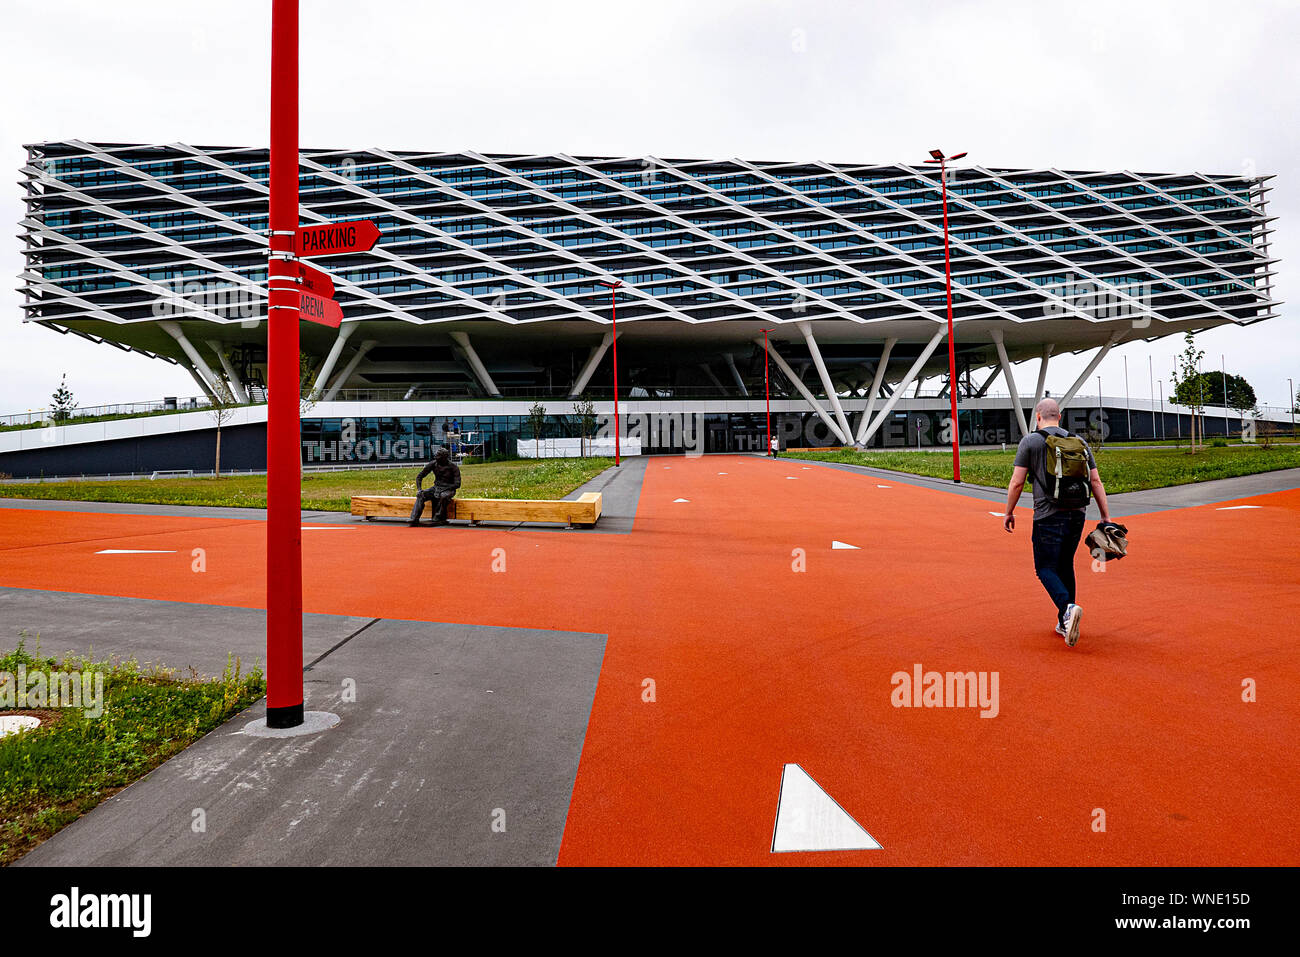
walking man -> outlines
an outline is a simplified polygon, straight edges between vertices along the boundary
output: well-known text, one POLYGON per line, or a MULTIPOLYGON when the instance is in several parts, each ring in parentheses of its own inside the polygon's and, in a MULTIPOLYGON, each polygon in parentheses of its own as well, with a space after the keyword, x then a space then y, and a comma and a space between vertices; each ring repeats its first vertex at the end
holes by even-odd
POLYGON ((1095 496, 1103 523, 1110 520, 1105 490, 1091 449, 1079 438, 1060 427, 1060 409, 1055 399, 1045 398, 1035 408, 1036 430, 1022 438, 1016 451, 1003 525, 1009 533, 1015 529, 1014 510, 1028 476, 1032 481, 1034 516, 1031 535, 1036 574, 1057 608, 1056 633, 1064 637, 1066 645, 1073 647, 1078 640, 1082 610, 1076 602, 1074 557, 1082 535, 1089 494, 1095 496))
POLYGON ((427 502, 433 502, 433 516, 430 524, 436 526, 448 524, 447 515, 449 504, 461 484, 461 475, 459 467, 451 460, 447 447, 439 447, 433 460, 425 466, 416 479, 417 495, 408 525, 412 527, 420 526, 420 517, 427 502), (431 471, 434 475, 435 481, 433 489, 428 491, 422 490, 422 483, 431 471))

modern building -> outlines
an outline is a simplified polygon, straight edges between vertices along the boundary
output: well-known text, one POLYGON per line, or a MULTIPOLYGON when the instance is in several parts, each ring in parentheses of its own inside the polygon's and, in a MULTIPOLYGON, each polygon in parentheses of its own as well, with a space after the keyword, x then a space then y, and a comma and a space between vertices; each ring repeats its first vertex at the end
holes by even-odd
MULTIPOLYGON (((906 417, 925 416, 924 443, 937 440, 948 401, 943 198, 938 169, 897 165, 312 149, 301 151, 301 222, 372 219, 383 235, 373 251, 313 260, 333 276, 345 320, 338 330, 303 324, 304 386, 319 402, 304 417, 304 443, 338 442, 346 419, 375 441, 434 434, 450 416, 496 443, 521 434, 528 407, 542 400, 562 430, 576 400, 591 399, 606 414, 613 383, 610 279, 621 280, 617 303, 620 404, 626 412, 702 418, 710 450, 757 448, 763 431, 765 357, 784 443, 913 444, 906 417)), ((1107 351, 1123 343, 1273 317, 1266 176, 973 168, 949 170, 947 192, 961 429, 972 440, 1022 433, 1053 356, 1088 351, 1093 359, 1062 400, 1068 406, 1107 351), (1018 382, 1012 369, 1028 359, 1034 363, 1018 382)), ((268 151, 263 149, 71 142, 32 144, 22 171, 27 209, 23 219, 25 320, 185 366, 205 394, 229 390, 239 400, 264 398, 268 151)), ((642 437, 647 450, 677 447, 658 433, 642 437)))

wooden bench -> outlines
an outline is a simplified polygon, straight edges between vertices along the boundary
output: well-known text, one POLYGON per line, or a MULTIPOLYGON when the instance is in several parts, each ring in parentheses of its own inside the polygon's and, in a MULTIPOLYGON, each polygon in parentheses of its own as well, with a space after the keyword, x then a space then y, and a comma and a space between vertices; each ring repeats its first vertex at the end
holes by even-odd
MULTIPOLYGON (((454 498, 448 508, 448 519, 467 521, 472 526, 484 521, 511 523, 562 523, 568 526, 593 527, 601 515, 602 494, 588 492, 571 501, 494 499, 454 498)), ((408 519, 415 502, 415 497, 393 496, 352 496, 351 501, 351 515, 363 516, 368 520, 376 518, 399 518, 408 519)), ((424 514, 429 514, 433 506, 427 505, 424 514)))

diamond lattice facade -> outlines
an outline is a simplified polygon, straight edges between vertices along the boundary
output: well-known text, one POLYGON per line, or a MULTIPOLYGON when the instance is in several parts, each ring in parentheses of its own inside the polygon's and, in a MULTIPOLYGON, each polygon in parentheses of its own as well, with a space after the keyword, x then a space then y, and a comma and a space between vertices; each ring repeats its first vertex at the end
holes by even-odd
MULTIPOLYGON (((619 395, 680 399, 748 396, 763 389, 762 329, 770 330, 777 393, 807 398, 826 422, 850 430, 841 407, 851 398, 877 401, 919 379, 946 374, 943 221, 939 171, 905 166, 306 149, 301 154, 301 219, 304 224, 366 217, 378 223, 383 237, 372 252, 315 260, 333 276, 346 321, 339 331, 303 324, 310 383, 333 399, 611 395, 610 295, 600 281, 618 278, 619 395)), ((959 391, 980 395, 1009 363, 1233 323, 1246 324, 1273 316, 1266 177, 971 168, 950 171, 948 189, 959 391)), ((24 169, 25 319, 183 364, 204 388, 224 378, 249 395, 264 381, 267 150, 67 142, 30 145, 24 169)))

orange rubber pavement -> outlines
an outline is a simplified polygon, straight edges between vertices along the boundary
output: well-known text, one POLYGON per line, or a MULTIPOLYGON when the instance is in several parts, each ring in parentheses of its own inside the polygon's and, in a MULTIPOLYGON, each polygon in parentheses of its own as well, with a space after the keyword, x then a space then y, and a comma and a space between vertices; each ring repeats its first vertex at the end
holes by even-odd
MULTIPOLYGON (((307 612, 598 632, 609 636, 567 821, 560 864, 1022 864, 1195 865, 1294 864, 1300 854, 1300 761, 1297 754, 1300 490, 1245 500, 1262 508, 1221 511, 1228 503, 1129 517, 1131 556, 1096 573, 1082 549, 1077 560, 1083 637, 1071 650, 1053 633, 1054 611, 1032 572, 1029 510, 1013 535, 1003 532, 994 503, 829 468, 743 456, 649 459, 634 531, 627 535, 370 525, 303 533, 307 612), (876 851, 769 853, 783 764, 798 763, 884 847, 876 851), (890 677, 919 663, 926 671, 999 672, 999 714, 985 719, 973 708, 895 708, 890 677), (446 582, 432 583, 425 559, 451 571, 446 582), (1258 701, 1242 701, 1244 679, 1256 682, 1258 701), (504 549, 505 572, 493 572, 494 549, 504 549), (642 701, 646 678, 654 679, 654 703, 642 701), (1105 833, 1093 831, 1097 808, 1105 812, 1105 833), (834 539, 860 548, 833 551, 834 539)), ((0 585, 262 608, 264 525, 255 521, 0 509, 0 585), (102 548, 176 549, 176 555, 101 556, 102 548), (194 548, 205 550, 206 572, 191 571, 194 548)))

